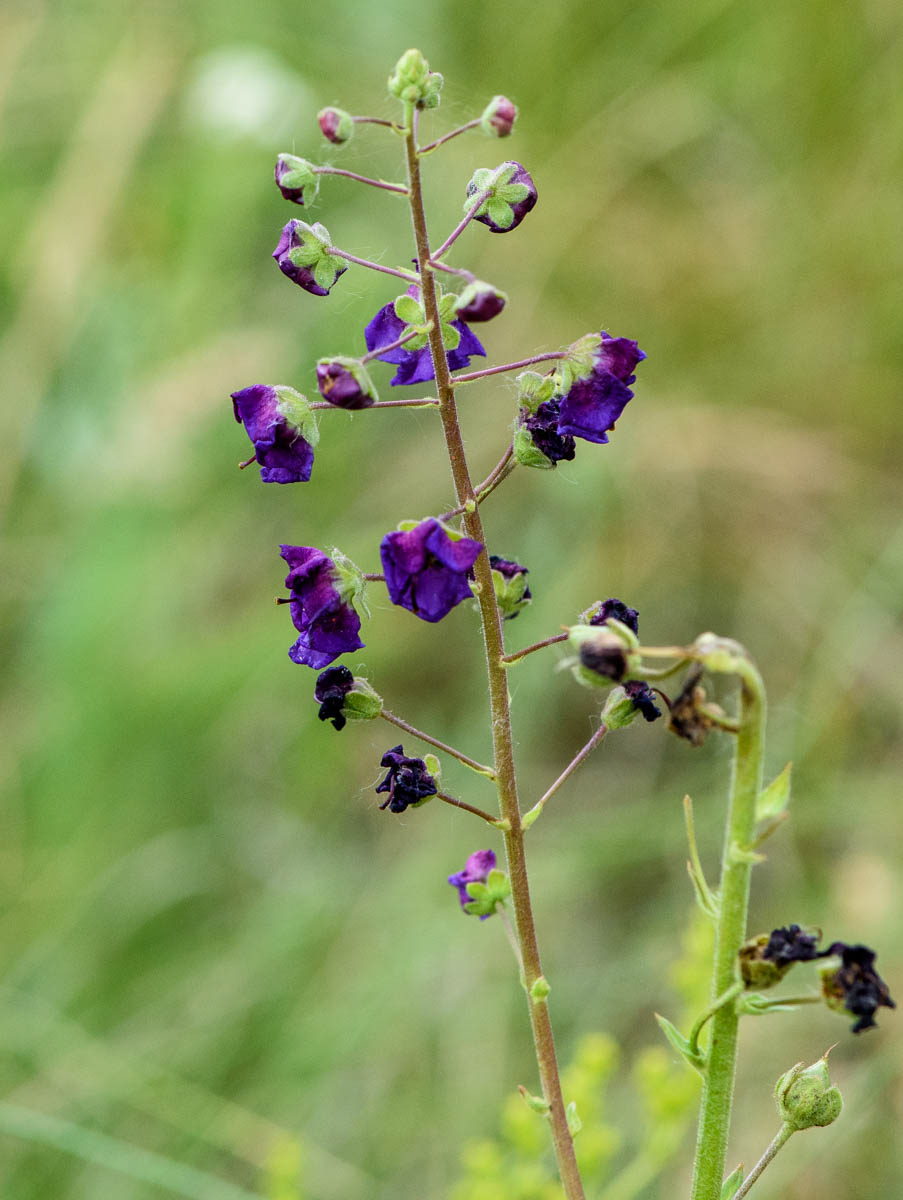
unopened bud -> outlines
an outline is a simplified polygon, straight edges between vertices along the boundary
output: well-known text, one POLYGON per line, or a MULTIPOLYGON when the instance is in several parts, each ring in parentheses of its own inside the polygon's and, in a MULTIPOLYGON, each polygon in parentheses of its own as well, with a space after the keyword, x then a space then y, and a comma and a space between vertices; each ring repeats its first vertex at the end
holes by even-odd
POLYGON ((481 126, 488 135, 499 137, 505 137, 511 134, 518 113, 518 109, 511 100, 502 95, 495 95, 486 107, 481 116, 481 126))
POLYGON ((781 1119, 797 1131, 813 1127, 824 1127, 834 1122, 842 1111, 843 1103, 839 1089, 830 1083, 827 1054, 809 1067, 799 1063, 779 1078, 775 1090, 775 1097, 781 1119))
POLYGON ((286 153, 278 154, 274 175, 276 183, 284 198, 300 205, 315 200, 318 190, 319 180, 312 165, 305 159, 286 153))
POLYGON ((317 119, 322 135, 332 143, 338 145, 343 144, 351 138, 354 130, 354 122, 350 113, 335 107, 326 107, 318 112, 317 119))

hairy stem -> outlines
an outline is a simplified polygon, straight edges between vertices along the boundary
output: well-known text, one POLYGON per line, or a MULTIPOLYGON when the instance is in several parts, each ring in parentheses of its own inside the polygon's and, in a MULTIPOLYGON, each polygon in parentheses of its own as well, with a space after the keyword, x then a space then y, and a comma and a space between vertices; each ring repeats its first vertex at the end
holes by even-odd
POLYGON ((427 264, 433 264, 434 259, 436 264, 450 248, 470 223, 489 194, 487 190, 477 196, 463 218, 439 248, 426 260, 421 265, 422 272, 426 270, 427 264))
POLYGON ((455 758, 476 772, 494 780, 495 776, 493 769, 480 763, 447 744, 418 729, 384 708, 379 714, 383 719, 427 743, 455 758))
POLYGON ((457 799, 439 790, 436 794, 437 798, 447 804, 468 812, 479 817, 488 823, 498 828, 500 820, 483 810, 457 799))
MULTIPOLYGON (((765 697, 761 677, 752 662, 746 659, 740 666, 741 691, 738 734, 735 747, 728 815, 723 853, 712 986, 713 1003, 735 986, 737 979, 737 956, 746 934, 752 863, 748 852, 754 837, 756 800, 761 787, 764 740, 765 697)), ((719 1007, 712 1018, 711 1035, 700 1114, 691 1200, 720 1200, 731 1114, 736 1060, 739 1014, 732 1003, 719 1007)))
MULTIPOLYGON (((310 404, 311 409, 345 411, 368 411, 374 408, 399 408, 406 407, 417 408, 438 407, 438 400, 433 398, 422 398, 418 399, 402 399, 386 401, 378 401, 362 409, 356 410, 348 410, 327 401, 317 401, 310 404)), ((245 464, 239 464, 245 466, 256 460, 253 458, 245 464)))
POLYGON ((791 1125, 785 1122, 762 1156, 745 1179, 734 1196, 733 1200, 741 1200, 748 1195, 751 1188, 780 1150, 786 1143, 795 1131, 791 1125))
MULTIPOLYGON (((487 667, 495 770, 501 814, 509 826, 504 835, 512 899, 539 1072, 545 1100, 549 1103, 549 1122, 566 1200, 585 1200, 566 1117, 547 1002, 530 996, 530 988, 543 975, 531 904, 517 789, 506 672, 502 662, 504 647, 501 616, 495 596, 488 556, 485 547, 474 564, 487 667)), ((439 317, 437 291, 432 271, 428 269, 431 256, 422 196, 419 155, 417 151, 412 106, 407 106, 405 139, 411 212, 419 266, 425 315, 433 324, 429 339, 440 404, 439 409, 458 503, 466 508, 462 519, 468 536, 485 544, 485 535, 465 455, 439 317)))
POLYGON ((603 722, 584 746, 565 768, 539 801, 525 814, 523 820, 524 826, 528 828, 538 817, 542 812, 546 803, 595 749, 601 742, 609 730, 603 722))
POLYGON ((504 664, 514 664, 530 654, 557 643, 567 640, 569 636, 569 632, 563 632, 531 645, 519 651, 503 656, 502 660, 504 664))
POLYGON ((420 283, 419 277, 412 272, 385 266, 375 262, 361 258, 334 246, 328 247, 328 253, 369 269, 401 278, 410 283, 420 283))
POLYGON ((430 153, 444 143, 463 133, 480 125, 481 123, 481 118, 475 118, 426 145, 418 148, 418 152, 421 157, 430 153))
POLYGON ((567 352, 548 352, 513 362, 483 369, 470 373, 458 375, 455 379, 455 384, 465 383, 496 374, 507 372, 529 366, 533 364, 546 361, 561 360, 567 357, 567 352))
POLYGON ((315 174, 325 174, 343 176, 369 185, 377 188, 404 195, 408 195, 408 188, 402 184, 396 184, 366 176, 343 169, 326 166, 314 167, 315 174))

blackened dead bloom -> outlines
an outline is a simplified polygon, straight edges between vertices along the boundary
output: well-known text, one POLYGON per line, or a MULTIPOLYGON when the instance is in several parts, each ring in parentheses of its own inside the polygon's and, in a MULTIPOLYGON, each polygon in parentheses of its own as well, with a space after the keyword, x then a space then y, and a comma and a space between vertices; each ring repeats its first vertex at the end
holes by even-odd
POLYGON ((394 813, 402 813, 409 807, 418 806, 437 793, 437 785, 422 759, 404 756, 403 746, 400 744, 383 754, 380 765, 388 768, 387 774, 375 789, 377 793, 388 793, 388 798, 380 807, 394 813))

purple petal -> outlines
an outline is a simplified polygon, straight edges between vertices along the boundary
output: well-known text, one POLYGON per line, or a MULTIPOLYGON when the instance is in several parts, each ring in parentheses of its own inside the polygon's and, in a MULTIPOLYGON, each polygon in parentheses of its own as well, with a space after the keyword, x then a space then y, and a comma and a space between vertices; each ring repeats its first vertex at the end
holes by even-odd
POLYGON ((602 343, 595 362, 596 369, 602 372, 608 372, 626 384, 633 382, 632 373, 637 365, 647 357, 639 348, 637 342, 631 339, 610 337, 606 332, 602 331, 602 343))
POLYGON ((608 371, 600 374, 594 372, 590 377, 576 382, 561 402, 558 423, 558 433, 582 438, 588 441, 604 444, 609 441, 607 435, 633 395, 629 388, 608 371))

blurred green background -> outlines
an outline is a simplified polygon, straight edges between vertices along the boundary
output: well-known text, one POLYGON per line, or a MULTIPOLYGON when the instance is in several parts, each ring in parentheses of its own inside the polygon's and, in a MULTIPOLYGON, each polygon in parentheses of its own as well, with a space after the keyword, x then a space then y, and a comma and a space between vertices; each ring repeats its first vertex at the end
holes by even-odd
MULTIPOLYGON (((313 116, 324 103, 390 117, 384 78, 407 45, 419 45, 447 79, 441 108, 424 122, 434 137, 506 92, 522 107, 514 138, 500 145, 477 132, 451 142, 426 168, 432 231, 451 229, 472 170, 514 155, 533 171, 541 202, 511 239, 468 230, 454 256, 511 293, 508 310, 481 334, 495 363, 555 347, 601 325, 646 349, 635 396, 608 447, 586 445, 555 473, 521 471, 485 505, 492 550, 528 564, 535 603, 508 630, 512 649, 548 635, 596 598, 618 595, 639 609, 647 643, 683 641, 708 628, 740 638, 757 657, 770 688, 769 774, 794 759, 793 817, 756 873, 752 929, 798 921, 879 948, 879 969, 903 996, 900 808, 903 543, 897 426, 903 341, 901 6, 894 0, 829 5, 817 0, 607 0, 527 8, 474 2, 300 5, 283 0, 7 2, 0 11, 0 314, 3 677, 0 1050, 0 1192, 11 1200, 268 1196, 275 1200, 419 1200, 451 1196, 464 1140, 494 1133, 503 1098, 535 1080, 522 997, 498 922, 465 920, 444 877, 488 838, 467 816, 435 804, 395 819, 376 810, 377 759, 396 740, 382 723, 336 732, 316 721, 312 673, 289 662, 290 620, 271 604, 284 574, 277 543, 337 545, 371 571, 385 530, 454 503, 434 417, 427 413, 326 414, 311 484, 268 488, 234 466, 249 450, 227 395, 254 382, 290 383, 311 394, 317 356, 362 351, 362 324, 396 293, 390 281, 355 268, 324 301, 293 288, 268 258, 291 209, 270 180, 280 150, 397 179, 401 146, 384 130, 365 126, 344 149, 322 143, 313 116)), ((651 1011, 680 1013, 673 969, 691 913, 680 798, 693 793, 704 860, 714 876, 730 747, 719 737, 697 752, 644 723, 611 740, 549 808, 529 843, 539 930, 562 1058, 588 1029, 613 1033, 629 1059, 658 1038, 651 1011)), ((848 1103, 839 1125, 792 1142, 755 1193, 767 1197, 895 1195, 901 1175, 900 1017, 883 1011, 879 1030, 853 1039, 843 1017, 818 1009, 745 1022, 731 1162, 754 1162, 777 1126, 769 1091, 780 1072, 840 1041, 831 1061, 848 1103)), ((362 665, 394 711, 485 759, 488 751, 476 617, 464 604, 437 629, 392 608, 374 587, 362 665)), ((556 669, 557 647, 511 674, 523 791, 531 803, 590 734, 595 700, 556 669)), ((398 263, 410 256, 408 221, 400 199, 327 177, 313 213, 349 251, 398 263)), ((462 391, 462 418, 476 478, 498 459, 512 416, 511 385, 492 381, 462 391)), ((644 1199, 685 1195, 691 1138, 661 1178, 626 1193, 644 1199)), ((640 1136, 627 1082, 616 1080, 619 1171, 640 1136)), ((448 788, 483 806, 490 789, 447 763, 448 788)))

